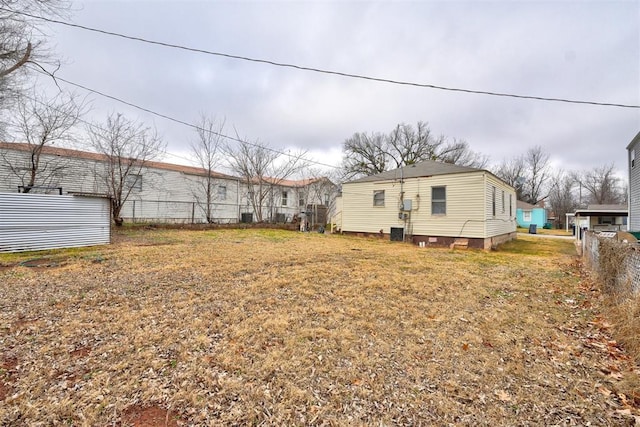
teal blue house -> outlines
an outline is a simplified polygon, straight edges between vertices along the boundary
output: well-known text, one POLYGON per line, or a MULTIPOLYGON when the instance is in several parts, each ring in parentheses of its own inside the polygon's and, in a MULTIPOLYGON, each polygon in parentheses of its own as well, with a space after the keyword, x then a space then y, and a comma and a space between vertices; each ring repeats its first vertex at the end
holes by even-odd
POLYGON ((538 228, 542 228, 547 221, 547 212, 545 208, 537 206, 518 200, 516 204, 516 219, 518 227, 528 228, 532 224, 536 225, 538 228))

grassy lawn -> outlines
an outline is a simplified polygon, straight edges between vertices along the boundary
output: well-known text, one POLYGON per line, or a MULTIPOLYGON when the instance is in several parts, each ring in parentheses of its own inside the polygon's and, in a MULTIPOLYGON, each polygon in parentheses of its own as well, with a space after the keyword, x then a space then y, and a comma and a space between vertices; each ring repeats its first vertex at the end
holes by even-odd
MULTIPOLYGON (((564 229, 545 229, 541 227, 537 227, 536 232, 536 234, 550 235, 561 236, 571 236, 573 235, 571 229, 568 232, 564 229)), ((523 233, 529 233, 529 229, 527 228, 518 227, 516 232, 523 233)))
POLYGON ((600 293, 580 272, 572 241, 523 237, 492 252, 423 248, 380 240, 268 230, 178 231, 132 230, 118 236, 113 246, 0 256, 0 425, 435 425, 620 425, 633 422, 636 368, 609 334, 609 324, 602 314, 600 293))

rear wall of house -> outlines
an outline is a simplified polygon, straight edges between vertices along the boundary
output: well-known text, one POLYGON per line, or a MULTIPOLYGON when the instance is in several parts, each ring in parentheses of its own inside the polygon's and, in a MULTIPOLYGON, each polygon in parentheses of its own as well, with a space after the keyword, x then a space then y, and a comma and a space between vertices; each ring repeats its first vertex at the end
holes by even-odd
POLYGON ((349 183, 343 185, 342 230, 348 232, 375 233, 390 233, 391 227, 404 227, 407 233, 413 235, 482 238, 508 233, 515 231, 515 193, 512 188, 483 171, 475 173, 466 173, 407 179, 401 184, 399 180, 394 181, 349 183), (432 187, 446 187, 446 214, 432 213, 432 187), (401 199, 411 200, 412 208, 406 220, 399 218, 401 199), (385 206, 373 206, 373 195, 376 190, 385 190, 385 206), (493 187, 497 190, 496 213, 494 218, 492 201, 493 187), (503 212, 501 195, 503 190, 505 194, 505 204, 503 212), (511 195, 511 212, 508 207, 510 193, 511 195))

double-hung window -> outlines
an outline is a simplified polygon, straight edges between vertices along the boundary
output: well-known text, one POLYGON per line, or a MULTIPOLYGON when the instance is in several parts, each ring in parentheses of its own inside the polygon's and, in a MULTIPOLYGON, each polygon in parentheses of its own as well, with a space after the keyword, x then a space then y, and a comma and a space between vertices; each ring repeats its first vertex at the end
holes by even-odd
POLYGON ((218 188, 218 200, 220 200, 221 201, 226 200, 227 194, 227 187, 222 185, 219 185, 218 188))
POLYGON ((437 187, 431 187, 431 205, 432 215, 446 215, 446 187, 442 186, 437 187))
POLYGON ((373 206, 384 206, 385 204, 385 191, 383 190, 374 190, 373 195, 373 206))

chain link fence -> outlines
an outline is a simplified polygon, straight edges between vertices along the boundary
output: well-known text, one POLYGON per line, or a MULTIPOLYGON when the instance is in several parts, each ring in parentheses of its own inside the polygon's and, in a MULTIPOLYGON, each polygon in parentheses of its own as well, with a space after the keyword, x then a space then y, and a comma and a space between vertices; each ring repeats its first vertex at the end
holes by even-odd
POLYGON ((121 215, 126 222, 143 223, 190 224, 195 224, 211 222, 215 223, 224 224, 235 223, 239 222, 238 206, 235 204, 228 204, 216 203, 211 205, 211 221, 207 221, 205 206, 195 201, 177 201, 155 200, 145 200, 137 199, 135 200, 129 200, 124 204, 121 215))
MULTIPOLYGON (((125 222, 134 223, 183 224, 201 224, 205 223, 224 224, 232 224, 241 222, 250 223, 258 221, 251 207, 239 205, 235 203, 223 203, 218 201, 210 204, 210 208, 207 213, 206 204, 195 201, 130 199, 124 204, 121 215, 125 222), (207 217, 208 213, 210 217, 208 221, 207 217)), ((296 222, 300 220, 297 208, 288 208, 272 206, 262 206, 263 217, 261 222, 276 223, 282 224, 296 222)), ((309 205, 306 220, 315 224, 325 225, 327 213, 325 206, 309 205)))
POLYGON ((603 285, 605 290, 622 296, 626 294, 637 294, 640 290, 640 246, 635 242, 618 241, 618 233, 607 233, 601 234, 588 231, 583 235, 582 246, 582 255, 586 265, 597 274, 603 285))

